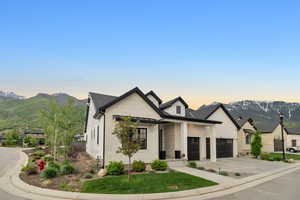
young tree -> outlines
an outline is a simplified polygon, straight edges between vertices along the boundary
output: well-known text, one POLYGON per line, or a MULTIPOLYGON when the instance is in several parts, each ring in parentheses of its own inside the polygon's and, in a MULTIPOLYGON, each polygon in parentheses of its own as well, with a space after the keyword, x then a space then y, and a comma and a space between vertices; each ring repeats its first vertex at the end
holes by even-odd
POLYGON ((74 136, 79 133, 83 133, 83 128, 82 124, 84 116, 82 110, 75 106, 74 102, 72 99, 68 99, 68 100, 67 104, 61 106, 61 119, 59 123, 59 127, 61 128, 62 135, 61 139, 61 143, 64 147, 63 151, 65 159, 67 158, 68 154, 72 151, 71 147, 74 140, 74 136))
POLYGON ((49 109, 41 111, 41 119, 43 128, 46 135, 47 140, 46 141, 50 148, 51 153, 56 161, 57 159, 57 149, 59 142, 58 142, 59 122, 61 115, 59 111, 59 106, 56 101, 55 99, 52 99, 50 103, 50 105, 49 109))
POLYGON ((251 154, 255 156, 257 158, 261 153, 261 149, 263 145, 262 144, 261 133, 258 131, 256 131, 254 135, 252 136, 254 136, 252 141, 251 144, 251 154))
POLYGON ((138 134, 138 130, 137 128, 139 123, 138 122, 134 122, 131 117, 124 117, 117 123, 115 128, 112 134, 116 135, 119 140, 121 144, 122 145, 118 148, 117 153, 121 153, 126 156, 128 157, 129 164, 128 171, 128 180, 130 180, 131 163, 131 159, 135 153, 137 153, 140 147, 138 142, 135 138, 137 137, 134 137, 138 134))

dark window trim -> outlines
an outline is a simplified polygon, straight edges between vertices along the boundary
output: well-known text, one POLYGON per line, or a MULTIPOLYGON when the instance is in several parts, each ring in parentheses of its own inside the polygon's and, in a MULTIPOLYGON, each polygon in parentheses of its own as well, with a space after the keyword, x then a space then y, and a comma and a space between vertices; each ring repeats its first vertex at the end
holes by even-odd
POLYGON ((176 114, 181 114, 181 106, 176 106, 176 114))
POLYGON ((245 139, 245 143, 248 144, 252 143, 251 142, 251 135, 247 134, 249 135, 246 135, 245 139))
POLYGON ((97 126, 97 143, 99 146, 99 126, 97 126))
POLYGON ((147 136, 147 132, 148 134, 147 128, 137 128, 138 132, 138 139, 140 142, 140 130, 145 130, 145 147, 143 148, 140 147, 140 150, 147 150, 147 138, 148 140, 147 136))

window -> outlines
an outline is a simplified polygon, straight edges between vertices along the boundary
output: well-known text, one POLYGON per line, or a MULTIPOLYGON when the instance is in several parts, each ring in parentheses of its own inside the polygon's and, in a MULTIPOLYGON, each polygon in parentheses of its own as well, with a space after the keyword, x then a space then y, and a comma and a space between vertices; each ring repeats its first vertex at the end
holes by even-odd
POLYGON ((99 144, 99 126, 97 126, 97 144, 99 144))
POLYGON ((251 142, 251 136, 252 135, 248 134, 246 136, 246 144, 250 144, 251 142))
POLYGON ((145 128, 138 128, 137 130, 137 134, 135 134, 132 136, 132 140, 138 143, 139 143, 140 147, 140 149, 145 149, 143 150, 147 149, 147 129, 145 128))
POLYGON ((292 142, 292 147, 296 147, 297 145, 297 140, 293 139, 292 142))
POLYGON ((181 114, 181 106, 176 106, 176 114, 181 114))

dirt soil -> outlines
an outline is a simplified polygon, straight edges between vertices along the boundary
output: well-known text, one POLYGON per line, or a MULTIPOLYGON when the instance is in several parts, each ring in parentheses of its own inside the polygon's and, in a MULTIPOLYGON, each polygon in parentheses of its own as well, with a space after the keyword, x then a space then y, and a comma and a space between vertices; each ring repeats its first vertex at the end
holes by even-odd
MULTIPOLYGON (((21 179, 28 184, 43 188, 47 188, 52 189, 68 191, 80 191, 80 190, 82 183, 87 179, 84 179, 84 175, 88 173, 94 172, 94 174, 92 174, 93 178, 97 178, 97 174, 96 176, 97 171, 95 170, 94 169, 96 165, 96 161, 91 158, 88 154, 84 152, 81 152, 76 154, 75 158, 74 158, 70 160, 71 162, 79 172, 75 174, 60 176, 55 178, 49 179, 42 179, 40 176, 40 172, 39 174, 31 175, 26 175, 25 173, 21 173, 20 176, 21 179)), ((29 155, 31 153, 27 152, 25 152, 29 155)), ((59 161, 57 162, 61 162, 63 161, 59 161)), ((29 158, 30 160, 30 155, 29 158)))

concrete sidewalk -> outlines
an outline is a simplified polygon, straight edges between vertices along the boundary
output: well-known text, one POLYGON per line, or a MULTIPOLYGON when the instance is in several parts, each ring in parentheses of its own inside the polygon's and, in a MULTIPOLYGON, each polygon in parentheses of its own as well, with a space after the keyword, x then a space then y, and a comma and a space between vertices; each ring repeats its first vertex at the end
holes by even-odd
POLYGON ((202 178, 213 181, 220 184, 225 183, 229 183, 236 180, 236 179, 229 177, 220 175, 215 173, 209 172, 202 170, 195 169, 188 167, 171 167, 173 170, 189 174, 202 178))

